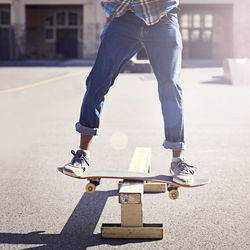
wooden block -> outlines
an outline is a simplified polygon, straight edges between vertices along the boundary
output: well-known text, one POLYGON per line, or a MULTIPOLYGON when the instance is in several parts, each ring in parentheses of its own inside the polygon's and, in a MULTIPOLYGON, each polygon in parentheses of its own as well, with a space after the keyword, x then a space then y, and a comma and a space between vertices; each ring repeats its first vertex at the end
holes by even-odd
MULTIPOLYGON (((101 228, 101 232, 102 238, 125 238, 132 239, 130 238, 145 239, 163 239, 163 224, 143 224, 143 212, 142 205, 143 195, 144 191, 151 192, 165 192, 165 185, 157 183, 146 183, 142 181, 125 181, 123 182, 119 182, 118 186, 119 192, 119 203, 121 203, 121 224, 103 224, 101 228), (146 190, 143 190, 145 186, 146 190)), ((151 148, 136 148, 129 167, 129 172, 139 172, 150 173, 151 168, 150 166, 151 152, 151 148)))
POLYGON ((166 191, 166 185, 163 183, 154 183, 146 182, 148 183, 144 183, 144 193, 165 193, 166 191))
POLYGON ((119 192, 119 203, 124 204, 139 204, 142 202, 143 196, 143 182, 139 181, 134 181, 136 182, 127 181, 129 182, 124 182, 121 186, 119 192))
POLYGON ((224 77, 227 82, 232 84, 233 85, 250 85, 250 69, 249 71, 250 65, 250 59, 248 58, 228 58, 223 61, 224 73, 224 77))
POLYGON ((163 224, 145 224, 144 223, 142 227, 122 227, 121 224, 102 224, 101 230, 101 234, 102 238, 122 238, 133 239, 131 238, 138 239, 162 239, 163 237, 163 224))
POLYGON ((143 225, 143 217, 142 204, 121 204, 121 225, 125 227, 142 227, 143 225))

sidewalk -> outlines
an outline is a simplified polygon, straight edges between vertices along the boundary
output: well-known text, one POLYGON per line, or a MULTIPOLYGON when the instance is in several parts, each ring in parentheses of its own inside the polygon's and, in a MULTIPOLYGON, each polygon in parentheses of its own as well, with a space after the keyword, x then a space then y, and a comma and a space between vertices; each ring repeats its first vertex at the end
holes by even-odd
POLYGON ((28 60, 8 61, 0 61, 0 67, 65 67, 84 66, 92 66, 94 62, 93 60, 88 60, 74 59, 72 60, 28 60))
MULTIPOLYGON (((0 61, 0 67, 51 67, 65 67, 86 66, 91 66, 94 64, 94 60, 93 60, 71 59, 73 60, 29 60, 9 61, 0 61)), ((218 67, 222 67, 222 61, 220 60, 183 60, 183 67, 194 68, 201 68, 218 67)), ((141 60, 144 61, 146 60, 141 60)))

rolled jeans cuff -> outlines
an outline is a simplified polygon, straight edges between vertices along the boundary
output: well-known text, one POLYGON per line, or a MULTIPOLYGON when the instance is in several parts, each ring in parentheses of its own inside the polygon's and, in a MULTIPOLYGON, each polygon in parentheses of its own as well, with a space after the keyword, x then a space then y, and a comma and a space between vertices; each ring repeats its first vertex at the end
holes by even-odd
POLYGON ((89 128, 82 125, 78 122, 79 123, 76 123, 75 127, 77 132, 82 133, 80 134, 90 135, 97 136, 98 134, 98 128, 89 128))
POLYGON ((175 150, 179 151, 183 151, 185 148, 185 143, 183 142, 170 142, 166 140, 164 140, 163 145, 164 148, 167 149, 175 150))

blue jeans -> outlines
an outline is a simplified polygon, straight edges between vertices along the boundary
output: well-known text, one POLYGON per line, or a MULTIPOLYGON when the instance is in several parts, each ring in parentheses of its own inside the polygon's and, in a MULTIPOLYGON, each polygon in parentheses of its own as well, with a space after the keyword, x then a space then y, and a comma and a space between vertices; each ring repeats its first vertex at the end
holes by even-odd
POLYGON ((145 47, 155 75, 158 82, 158 89, 164 121, 165 136, 164 147, 175 150, 184 150, 184 123, 183 114, 182 91, 179 82, 181 67, 181 63, 182 41, 179 29, 177 15, 169 13, 165 16, 156 24, 148 27, 145 22, 129 11, 122 16, 117 18, 113 18, 111 22, 107 24, 101 36, 101 43, 97 55, 95 63, 86 81, 87 89, 82 103, 80 119, 76 125, 76 129, 80 134, 96 135, 100 124, 100 117, 105 97, 120 71, 122 67, 133 55, 145 47))

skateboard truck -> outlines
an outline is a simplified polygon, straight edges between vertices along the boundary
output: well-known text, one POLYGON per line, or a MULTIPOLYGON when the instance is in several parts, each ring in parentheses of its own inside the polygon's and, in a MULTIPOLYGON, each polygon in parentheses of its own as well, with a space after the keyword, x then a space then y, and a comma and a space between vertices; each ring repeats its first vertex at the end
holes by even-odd
MULTIPOLYGON (((97 186, 100 185, 100 178, 96 178, 94 179, 89 179, 89 183, 86 185, 85 189, 87 193, 91 194, 95 192, 97 186)), ((167 189, 169 193, 169 198, 172 200, 177 200, 179 197, 179 187, 174 185, 168 184, 167 187, 167 189)), ((130 179, 129 181, 131 181, 130 179)))

